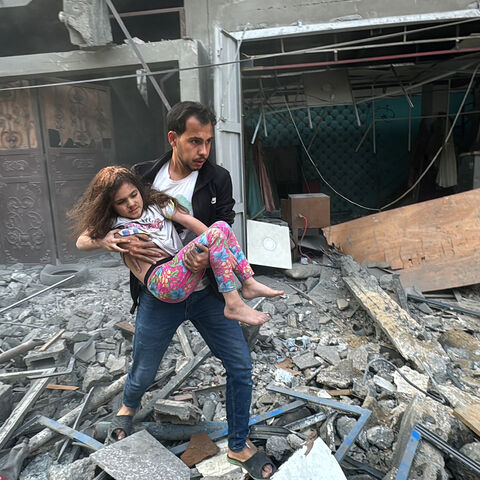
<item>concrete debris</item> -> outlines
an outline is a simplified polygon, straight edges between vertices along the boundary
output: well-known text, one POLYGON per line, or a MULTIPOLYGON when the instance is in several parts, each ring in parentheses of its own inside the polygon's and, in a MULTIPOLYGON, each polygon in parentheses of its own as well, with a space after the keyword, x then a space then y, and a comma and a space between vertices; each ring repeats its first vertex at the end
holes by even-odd
MULTIPOLYGON (((5 313, 0 324, 0 354, 8 353, 0 367, 0 374, 9 379, 0 384, 0 444, 7 450, 21 444, 21 435, 28 438, 29 457, 20 475, 20 480, 94 479, 93 457, 101 454, 98 464, 114 478, 141 478, 136 472, 148 472, 144 478, 188 478, 218 480, 242 480, 242 470, 226 461, 227 441, 211 442, 197 427, 204 425, 210 434, 226 427, 225 372, 190 322, 184 323, 181 338, 175 336, 165 356, 157 380, 143 400, 127 456, 121 442, 102 449, 88 457, 89 451, 75 444, 67 447, 61 464, 56 462, 52 442, 61 437, 49 428, 37 433, 27 423, 39 413, 71 427, 80 414, 77 430, 93 437, 94 426, 108 423, 119 408, 124 382, 131 360, 135 321, 129 313, 128 271, 110 254, 82 261, 89 266, 90 278, 79 286, 53 289, 5 313), (135 436, 145 428, 167 447, 191 438, 190 446, 181 457, 187 465, 170 455, 156 440, 137 441, 135 436), (49 368, 63 371, 72 355, 77 359, 70 374, 30 381, 28 371, 49 368), (165 459, 161 474, 149 463, 156 454, 165 459), (65 328, 64 335, 42 353, 39 348, 65 328), (43 389, 48 382, 78 390, 43 389), (83 409, 84 394, 94 385, 92 397, 83 409)), ((398 289, 391 274, 384 277, 382 286, 356 263, 339 258, 343 270, 316 265, 294 265, 287 278, 278 272, 263 278, 286 290, 283 297, 264 300, 258 308, 271 315, 271 321, 259 327, 243 329, 251 347, 254 386, 251 415, 257 415, 281 408, 292 400, 284 395, 265 390, 273 381, 299 392, 371 411, 370 419, 347 452, 351 459, 379 470, 393 480, 414 423, 422 423, 459 449, 465 445, 465 454, 475 456, 479 445, 471 428, 477 428, 475 405, 480 404, 480 330, 465 313, 434 310, 424 315, 419 303, 409 302, 408 312, 397 304, 398 289), (397 370, 382 362, 368 363, 381 356, 397 366, 397 370), (419 392, 418 388, 435 395, 443 404, 419 392), (414 386, 405 381, 401 372, 414 386)), ((252 439, 280 468, 273 479, 346 478, 323 442, 335 453, 343 440, 348 439, 358 419, 353 413, 308 403, 267 423, 268 432, 252 439)), ((461 468, 426 442, 420 442, 409 479, 454 479, 461 468)), ((19 265, 0 267, 0 304, 10 305, 15 292, 23 298, 39 287, 39 268, 19 265)), ((480 289, 475 286, 461 289, 462 301, 480 301, 480 289)), ((366 479, 366 472, 359 472, 348 479, 366 479)), ((467 470, 458 479, 469 479, 467 470)))
POLYGON ((321 439, 317 438, 312 445, 302 447, 293 454, 288 461, 283 464, 278 471, 272 476, 272 480, 346 480, 345 475, 329 449, 321 439))
POLYGON ((193 425, 199 422, 202 412, 199 408, 191 404, 183 402, 165 399, 158 399, 153 406, 155 420, 161 423, 166 422, 176 424, 193 425))
POLYGON ((89 456, 92 460, 116 480, 141 480, 158 478, 164 480, 190 480, 190 470, 186 465, 146 431, 142 431, 133 434, 122 440, 99 450, 89 456))
POLYGON ((271 456, 277 460, 280 461, 291 449, 290 445, 285 437, 276 436, 272 436, 266 440, 266 451, 267 455, 271 456))
POLYGON ((48 480, 91 480, 95 478, 95 472, 96 466, 91 459, 87 457, 76 461, 67 465, 62 465, 56 464, 49 467, 48 474, 48 480))
MULTIPOLYGON (((226 456, 228 447, 226 439, 216 444, 219 449, 219 453, 216 455, 203 461, 196 465, 196 467, 200 474, 205 477, 209 477, 221 479, 226 478, 230 475, 234 475, 241 474, 241 468, 228 462, 226 456)), ((242 476, 239 478, 243 478, 243 474, 242 476)))

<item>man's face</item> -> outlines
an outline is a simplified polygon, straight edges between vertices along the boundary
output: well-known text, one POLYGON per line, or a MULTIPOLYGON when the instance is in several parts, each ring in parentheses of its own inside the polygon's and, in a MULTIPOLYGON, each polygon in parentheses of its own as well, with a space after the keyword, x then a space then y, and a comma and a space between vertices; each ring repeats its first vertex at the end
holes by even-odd
POLYGON ((168 134, 168 138, 173 150, 172 158, 184 171, 189 173, 200 169, 208 158, 210 151, 213 138, 213 128, 211 123, 204 125, 199 122, 195 117, 189 117, 186 122, 186 131, 179 135, 171 130, 168 134))

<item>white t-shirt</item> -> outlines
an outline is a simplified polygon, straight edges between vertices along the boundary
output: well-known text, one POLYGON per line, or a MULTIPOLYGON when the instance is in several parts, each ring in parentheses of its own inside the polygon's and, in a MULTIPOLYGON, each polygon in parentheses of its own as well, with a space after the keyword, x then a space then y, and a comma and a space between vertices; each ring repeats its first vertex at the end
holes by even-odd
POLYGON ((124 217, 117 217, 113 223, 112 228, 121 228, 119 234, 123 236, 127 236, 141 233, 149 235, 154 243, 160 248, 169 254, 173 256, 181 249, 183 248, 183 244, 176 231, 171 220, 170 220, 174 212, 174 206, 171 200, 164 208, 160 208, 155 205, 150 206, 147 210, 144 210, 141 216, 137 219, 131 219, 124 217))
MULTIPOLYGON (((192 199, 195 186, 199 172, 195 171, 191 172, 187 177, 177 181, 170 179, 169 170, 170 161, 167 161, 162 167, 157 174, 152 185, 154 189, 164 192, 173 197, 183 206, 188 210, 189 214, 193 216, 192 199)), ((186 245, 197 236, 189 230, 185 229, 180 233, 180 237, 184 245, 186 245)), ((203 290, 209 283, 208 277, 204 274, 195 291, 203 290)))
MULTIPOLYGON (((188 213, 193 216, 192 199, 195 186, 198 176, 199 171, 193 171, 186 177, 177 181, 171 180, 169 173, 170 160, 160 169, 155 178, 152 187, 157 190, 161 191, 175 198, 183 207, 187 209, 188 213)), ((185 245, 194 238, 197 236, 194 233, 188 230, 181 231, 180 237, 185 245)))

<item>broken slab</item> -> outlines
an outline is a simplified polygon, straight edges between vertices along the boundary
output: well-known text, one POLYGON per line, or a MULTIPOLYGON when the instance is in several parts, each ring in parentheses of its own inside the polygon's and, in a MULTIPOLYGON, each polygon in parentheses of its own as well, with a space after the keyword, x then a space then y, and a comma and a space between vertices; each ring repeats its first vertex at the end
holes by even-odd
POLYGON ((151 479, 174 480, 190 480, 190 469, 179 459, 146 431, 141 431, 127 437, 90 455, 91 459, 116 480, 140 480, 151 479))
POLYGON ((220 449, 210 438, 206 432, 192 434, 189 445, 184 453, 180 457, 183 462, 189 467, 192 467, 198 463, 217 454, 220 449))
POLYGON ((445 375, 446 369, 446 353, 438 342, 434 341, 429 342, 417 340, 416 333, 421 332, 421 326, 404 310, 378 285, 378 281, 366 271, 350 257, 340 257, 344 282, 369 315, 388 338, 405 360, 411 361, 419 371, 423 372, 425 363, 434 375, 445 375))
POLYGON ((311 442, 295 452, 279 469, 271 478, 274 480, 346 480, 344 473, 330 450, 324 442, 319 438, 311 442))
POLYGON ((168 422, 168 423, 188 425, 194 425, 200 421, 202 412, 199 408, 189 403, 179 401, 164 399, 158 399, 153 406, 155 420, 161 423, 168 422))

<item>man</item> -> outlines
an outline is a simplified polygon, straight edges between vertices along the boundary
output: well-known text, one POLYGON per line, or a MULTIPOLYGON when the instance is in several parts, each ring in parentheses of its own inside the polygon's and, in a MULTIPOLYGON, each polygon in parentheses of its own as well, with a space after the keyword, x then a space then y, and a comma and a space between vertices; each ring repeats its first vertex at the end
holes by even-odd
MULTIPOLYGON (((189 319, 200 333, 211 350, 222 362, 227 373, 226 402, 228 429, 228 458, 230 462, 243 466, 253 478, 270 478, 275 468, 269 458, 257 451, 247 439, 252 387, 250 353, 238 323, 225 318, 223 300, 205 278, 197 290, 185 301, 173 304, 161 302, 152 296, 143 286, 139 286, 138 305, 133 352, 133 362, 124 389, 123 405, 112 422, 112 429, 118 440, 130 434, 132 418, 146 389, 152 384, 163 356, 178 326, 185 320, 189 319)), ((214 113, 202 104, 194 102, 180 102, 173 107, 167 116, 168 140, 173 149, 157 160, 136 165, 132 168, 146 182, 174 197, 198 219, 208 225, 220 220, 233 224, 234 216, 231 178, 227 170, 208 161, 216 121, 214 113)), ((124 245, 125 239, 115 239, 111 231, 98 245, 113 251, 122 251, 118 244, 128 249, 132 256, 143 259, 161 258, 162 254, 152 249, 153 245, 149 243, 139 246, 141 242, 131 239, 128 246, 124 245)), ((197 243, 200 253, 191 248, 185 263, 188 269, 195 271, 208 265, 208 249, 197 243)), ((181 232, 185 244, 192 239, 188 232, 181 232)))

